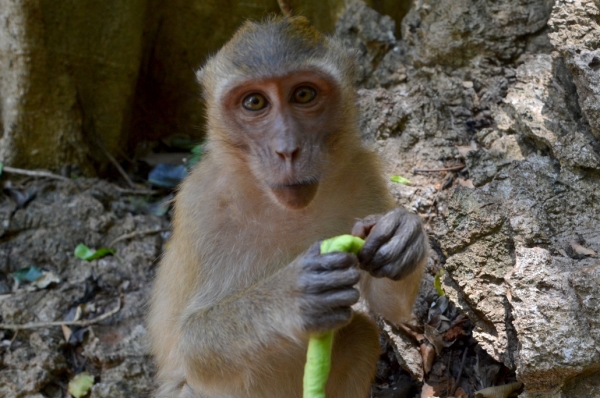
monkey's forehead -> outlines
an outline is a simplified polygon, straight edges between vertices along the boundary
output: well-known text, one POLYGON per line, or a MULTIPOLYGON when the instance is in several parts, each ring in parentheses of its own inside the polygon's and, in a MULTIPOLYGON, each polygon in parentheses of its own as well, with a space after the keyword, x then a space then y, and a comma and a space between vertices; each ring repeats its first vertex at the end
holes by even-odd
POLYGON ((197 76, 208 92, 215 89, 215 82, 229 81, 244 78, 262 78, 286 76, 297 70, 319 70, 328 74, 341 83, 353 83, 355 72, 354 52, 348 50, 337 40, 324 36, 308 23, 306 19, 299 17, 295 18, 274 18, 263 23, 247 22, 217 54, 210 59, 197 76))

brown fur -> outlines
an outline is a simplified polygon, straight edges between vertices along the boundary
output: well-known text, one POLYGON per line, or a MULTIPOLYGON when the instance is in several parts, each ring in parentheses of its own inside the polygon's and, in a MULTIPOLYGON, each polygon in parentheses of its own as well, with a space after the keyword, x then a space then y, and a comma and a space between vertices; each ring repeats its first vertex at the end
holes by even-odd
MULTIPOLYGON (((334 80, 340 97, 340 107, 335 117, 341 136, 332 138, 332 147, 324 161, 326 165, 316 196, 305 208, 290 210, 274 202, 249 164, 243 147, 232 145, 227 108, 221 105, 228 90, 260 66, 233 67, 230 78, 224 78, 238 48, 265 36, 259 25, 246 24, 225 48, 209 62, 201 76, 208 100, 209 118, 208 154, 184 182, 176 199, 173 232, 156 278, 149 319, 152 348, 158 364, 159 397, 301 397, 301 384, 308 334, 302 327, 294 297, 287 281, 293 279, 294 268, 288 265, 318 240, 349 232, 356 220, 371 214, 384 212, 394 207, 375 156, 361 146, 356 126, 354 98, 347 95, 352 92, 350 67, 344 54, 335 53, 336 45, 307 26, 303 18, 267 22, 269 34, 284 35, 276 45, 286 49, 286 40, 299 40, 308 45, 300 48, 308 54, 313 46, 324 46, 328 51, 310 53, 305 64, 295 59, 297 69, 309 70, 324 62, 331 63, 325 70, 318 70, 334 80)), ((333 355, 333 369, 327 388, 327 398, 363 398, 367 396, 379 351, 376 327, 367 316, 356 314, 350 324, 337 331, 333 355)), ((409 278, 398 282, 385 279, 375 279, 364 273, 361 282, 362 294, 373 308, 395 322, 408 316, 417 291, 423 264, 409 278)), ((292 65, 285 64, 278 71, 285 75, 293 72, 292 65)))

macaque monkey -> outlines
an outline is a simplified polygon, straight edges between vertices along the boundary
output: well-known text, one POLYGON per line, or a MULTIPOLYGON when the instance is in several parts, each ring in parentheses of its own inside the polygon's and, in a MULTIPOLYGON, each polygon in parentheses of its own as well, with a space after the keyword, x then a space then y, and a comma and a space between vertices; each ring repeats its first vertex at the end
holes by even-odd
POLYGON ((380 351, 376 324, 366 315, 350 309, 362 295, 372 311, 395 323, 409 317, 428 254, 428 242, 419 217, 395 207, 375 155, 364 148, 359 139, 354 89, 355 68, 351 54, 334 39, 322 35, 301 17, 271 19, 263 23, 247 22, 198 73, 207 106, 207 154, 183 183, 175 201, 173 234, 160 265, 153 292, 149 322, 152 347, 158 366, 159 397, 301 398, 302 378, 309 334, 335 328, 332 367, 327 386, 327 398, 367 398, 380 351), (349 232, 367 238, 358 256, 347 253, 320 254, 320 240, 349 232))

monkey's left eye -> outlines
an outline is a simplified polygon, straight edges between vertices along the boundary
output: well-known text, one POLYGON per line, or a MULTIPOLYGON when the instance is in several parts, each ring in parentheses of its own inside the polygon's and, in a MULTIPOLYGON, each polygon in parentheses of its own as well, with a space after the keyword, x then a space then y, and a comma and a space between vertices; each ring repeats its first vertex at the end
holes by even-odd
POLYGON ((264 96, 260 94, 250 94, 244 98, 243 103, 243 107, 248 110, 253 111, 257 111, 261 110, 267 106, 267 102, 264 96))
POLYGON ((309 87, 300 87, 294 92, 293 96, 293 100, 298 103, 302 104, 311 102, 316 96, 316 91, 313 89, 309 87))

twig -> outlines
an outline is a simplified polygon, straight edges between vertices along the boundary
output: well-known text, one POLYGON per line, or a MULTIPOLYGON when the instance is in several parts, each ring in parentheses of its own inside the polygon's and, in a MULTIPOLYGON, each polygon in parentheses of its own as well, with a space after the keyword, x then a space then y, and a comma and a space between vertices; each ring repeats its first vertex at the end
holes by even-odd
POLYGON ((156 233, 167 232, 171 230, 167 228, 164 229, 157 229, 149 230, 137 231, 130 233, 122 235, 113 240, 108 246, 109 247, 113 247, 116 243, 121 241, 139 236, 155 234, 156 233))
POLYGON ((162 193, 164 191, 158 190, 150 190, 136 189, 132 189, 122 188, 114 184, 113 185, 117 191, 124 194, 141 195, 157 195, 162 193))
POLYGON ((110 311, 104 314, 92 319, 87 320, 69 321, 40 322, 28 323, 20 325, 16 324, 8 324, 0 323, 0 329, 9 330, 19 330, 40 328, 56 326, 75 326, 86 327, 93 324, 98 323, 114 315, 121 310, 122 306, 122 295, 119 299, 117 307, 110 311))
POLYGON ((462 169, 466 167, 466 165, 464 164, 454 166, 445 168, 431 169, 419 169, 417 168, 413 169, 413 172, 416 173, 422 172, 423 173, 435 172, 452 171, 457 171, 462 169))
POLYGON ((7 166, 3 166, 2 171, 7 173, 14 174, 30 176, 37 177, 43 177, 57 179, 67 181, 73 181, 66 177, 43 170, 29 170, 17 168, 7 166))
POLYGON ((461 363, 458 375, 454 386, 451 392, 450 396, 454 396, 455 393, 459 385, 460 379, 461 379, 466 360, 466 358, 468 350, 468 346, 466 346, 464 351, 463 354, 461 363))
POLYGON ((290 0, 278 0, 278 3, 281 10, 283 14, 287 17, 291 17, 293 11, 290 2, 290 0))
POLYGON ((137 188, 133 182, 129 177, 125 171, 117 161, 108 151, 104 146, 101 141, 98 137, 96 137, 96 141, 101 150, 104 154, 115 167, 131 188, 133 189, 137 188))
POLYGON ((8 347, 7 348, 10 353, 12 351, 12 347, 18 336, 19 332, 19 330, 15 330, 14 334, 12 338, 8 347))

